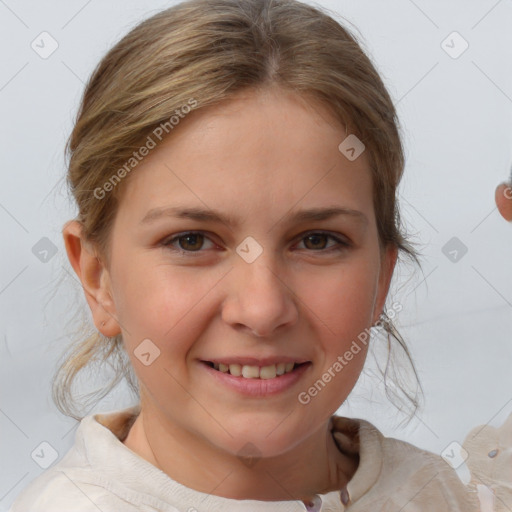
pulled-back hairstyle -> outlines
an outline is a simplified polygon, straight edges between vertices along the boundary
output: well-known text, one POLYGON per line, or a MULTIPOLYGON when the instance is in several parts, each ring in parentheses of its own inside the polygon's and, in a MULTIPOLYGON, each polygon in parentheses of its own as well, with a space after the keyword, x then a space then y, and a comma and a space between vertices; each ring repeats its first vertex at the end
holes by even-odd
MULTIPOLYGON (((78 217, 84 237, 94 244, 108 268, 110 234, 123 189, 130 176, 118 172, 146 142, 147 136, 194 100, 197 110, 225 102, 242 90, 276 87, 322 103, 346 131, 357 136, 365 145, 372 173, 374 206, 381 248, 391 244, 418 263, 417 253, 403 235, 397 202, 397 189, 404 168, 404 157, 396 112, 391 99, 378 73, 353 36, 325 10, 293 0, 188 0, 156 14, 136 26, 103 57, 87 83, 74 127, 66 147, 69 163, 67 182, 78 208, 78 217), (113 184, 112 179, 116 173, 124 178, 113 184)), ((79 372, 95 361, 110 364, 115 370, 115 379, 101 391, 104 397, 123 377, 138 396, 138 385, 120 335, 109 339, 87 325, 88 334, 71 345, 70 353, 64 356, 53 378, 52 397, 59 411, 78 420, 84 416, 76 413, 72 385, 79 372)), ((394 339, 419 383, 408 349, 390 319, 383 321, 390 355, 394 339)), ((415 411, 418 405, 418 388, 409 392, 400 382, 389 395, 394 404, 407 403, 415 411)), ((400 371, 389 372, 389 355, 384 372, 384 382, 400 380, 400 371)))

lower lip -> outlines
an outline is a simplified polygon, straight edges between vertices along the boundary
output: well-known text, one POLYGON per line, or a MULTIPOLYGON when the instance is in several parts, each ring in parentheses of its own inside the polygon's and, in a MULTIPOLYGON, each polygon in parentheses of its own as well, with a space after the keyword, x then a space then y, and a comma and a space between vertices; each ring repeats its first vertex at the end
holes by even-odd
POLYGON ((237 377, 227 373, 216 370, 205 363, 201 361, 200 364, 214 378, 222 384, 246 396, 261 397, 266 397, 276 395, 289 389, 298 382, 303 375, 311 366, 311 362, 306 363, 299 366, 291 372, 269 379, 251 378, 237 377))

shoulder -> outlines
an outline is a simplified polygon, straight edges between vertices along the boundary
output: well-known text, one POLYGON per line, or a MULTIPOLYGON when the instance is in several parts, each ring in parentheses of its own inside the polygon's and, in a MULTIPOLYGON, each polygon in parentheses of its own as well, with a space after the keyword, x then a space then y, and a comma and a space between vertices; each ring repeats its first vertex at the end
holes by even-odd
POLYGON ((81 470, 52 468, 35 478, 17 497, 8 512, 65 512, 73 510, 75 512, 89 512, 101 510, 105 512, 113 512, 121 509, 130 512, 137 510, 114 494, 107 491, 100 481, 91 481, 90 475, 81 470))
POLYGON ((341 435, 333 434, 339 439, 351 437, 351 444, 346 448, 358 451, 360 460, 358 468, 348 486, 348 492, 360 503, 354 503, 354 510, 364 510, 368 507, 382 507, 386 510, 395 508, 403 512, 432 511, 469 512, 479 510, 476 498, 469 488, 464 485, 455 472, 440 456, 401 440, 385 436, 373 425, 365 420, 342 418, 335 420, 341 435))
MULTIPOLYGON (((381 483, 383 488, 393 489, 393 496, 390 500, 406 510, 416 511, 437 510, 445 510, 466 512, 479 510, 477 498, 470 488, 465 486, 451 466, 439 455, 423 449, 402 440, 384 436, 380 434, 382 453, 382 470, 381 483)), ((374 425, 367 425, 366 429, 375 429, 374 425)))
POLYGON ((511 413, 500 427, 494 427, 488 424, 478 426, 472 429, 468 434, 463 444, 464 454, 471 477, 471 483, 477 490, 482 503, 489 501, 494 502, 505 511, 512 502, 512 415, 511 413))
POLYGON ((439 455, 423 449, 405 441, 391 437, 384 436, 376 426, 363 419, 355 419, 333 416, 333 434, 342 451, 354 453, 358 453, 363 464, 371 459, 373 467, 379 466, 379 472, 383 473, 385 469, 394 473, 399 472, 405 475, 417 473, 415 470, 430 470, 460 481, 452 469, 439 455))
POLYGON ((8 512, 67 512, 71 511, 82 512, 97 511, 108 512, 144 510, 131 505, 137 498, 134 493, 120 482, 110 478, 108 473, 104 470, 115 453, 115 435, 100 425, 92 415, 82 419, 75 435, 75 442, 64 456, 57 463, 40 474, 27 485, 16 498, 8 512))

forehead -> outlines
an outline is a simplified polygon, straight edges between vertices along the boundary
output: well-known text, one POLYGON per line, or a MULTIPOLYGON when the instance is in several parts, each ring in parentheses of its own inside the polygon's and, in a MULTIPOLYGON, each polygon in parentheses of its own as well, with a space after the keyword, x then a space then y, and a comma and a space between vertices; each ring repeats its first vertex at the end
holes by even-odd
POLYGON ((169 136, 134 169, 128 181, 120 208, 130 206, 130 212, 139 212, 150 207, 167 206, 177 201, 224 210, 228 207, 241 215, 281 215, 291 208, 321 203, 338 204, 347 208, 366 209, 366 213, 373 212, 371 174, 365 152, 352 162, 337 148, 347 135, 345 128, 335 120, 324 106, 293 94, 280 91, 264 91, 240 94, 224 104, 197 110, 185 117, 169 136))

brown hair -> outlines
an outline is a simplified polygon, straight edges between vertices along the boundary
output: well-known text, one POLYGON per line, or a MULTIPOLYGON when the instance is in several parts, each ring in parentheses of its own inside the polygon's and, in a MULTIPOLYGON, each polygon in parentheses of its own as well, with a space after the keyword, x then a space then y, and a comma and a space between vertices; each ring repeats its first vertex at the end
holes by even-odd
MULTIPOLYGON (((118 42, 101 60, 86 85, 75 125, 66 147, 69 163, 67 182, 78 207, 77 220, 81 223, 84 237, 95 244, 108 267, 109 234, 127 176, 99 199, 94 191, 104 186, 147 140, 148 135, 168 120, 174 112, 195 101, 200 109, 228 100, 236 93, 245 89, 275 86, 321 102, 346 129, 348 133, 354 134, 365 144, 373 178, 373 199, 381 247, 391 243, 418 263, 417 253, 403 235, 396 196, 404 165, 404 157, 396 112, 391 99, 378 73, 353 36, 325 10, 292 0, 187 0, 143 21, 118 42)), ((138 395, 138 386, 120 335, 110 339, 95 331, 74 345, 54 375, 52 392, 54 401, 61 412, 76 419, 84 417, 74 412, 75 401, 71 388, 77 374, 95 360, 115 365, 115 376, 110 385, 104 388, 101 396, 105 396, 122 378, 126 378, 131 389, 138 395)), ((383 324, 388 336, 388 349, 392 350, 392 339, 398 342, 418 384, 416 372, 405 343, 389 319, 383 324)), ((418 391, 412 392, 399 385, 402 395, 415 411, 418 406, 418 391)), ((385 382, 389 377, 389 356, 383 375, 385 382)), ((397 396, 392 392, 389 396, 395 404, 397 396)))

